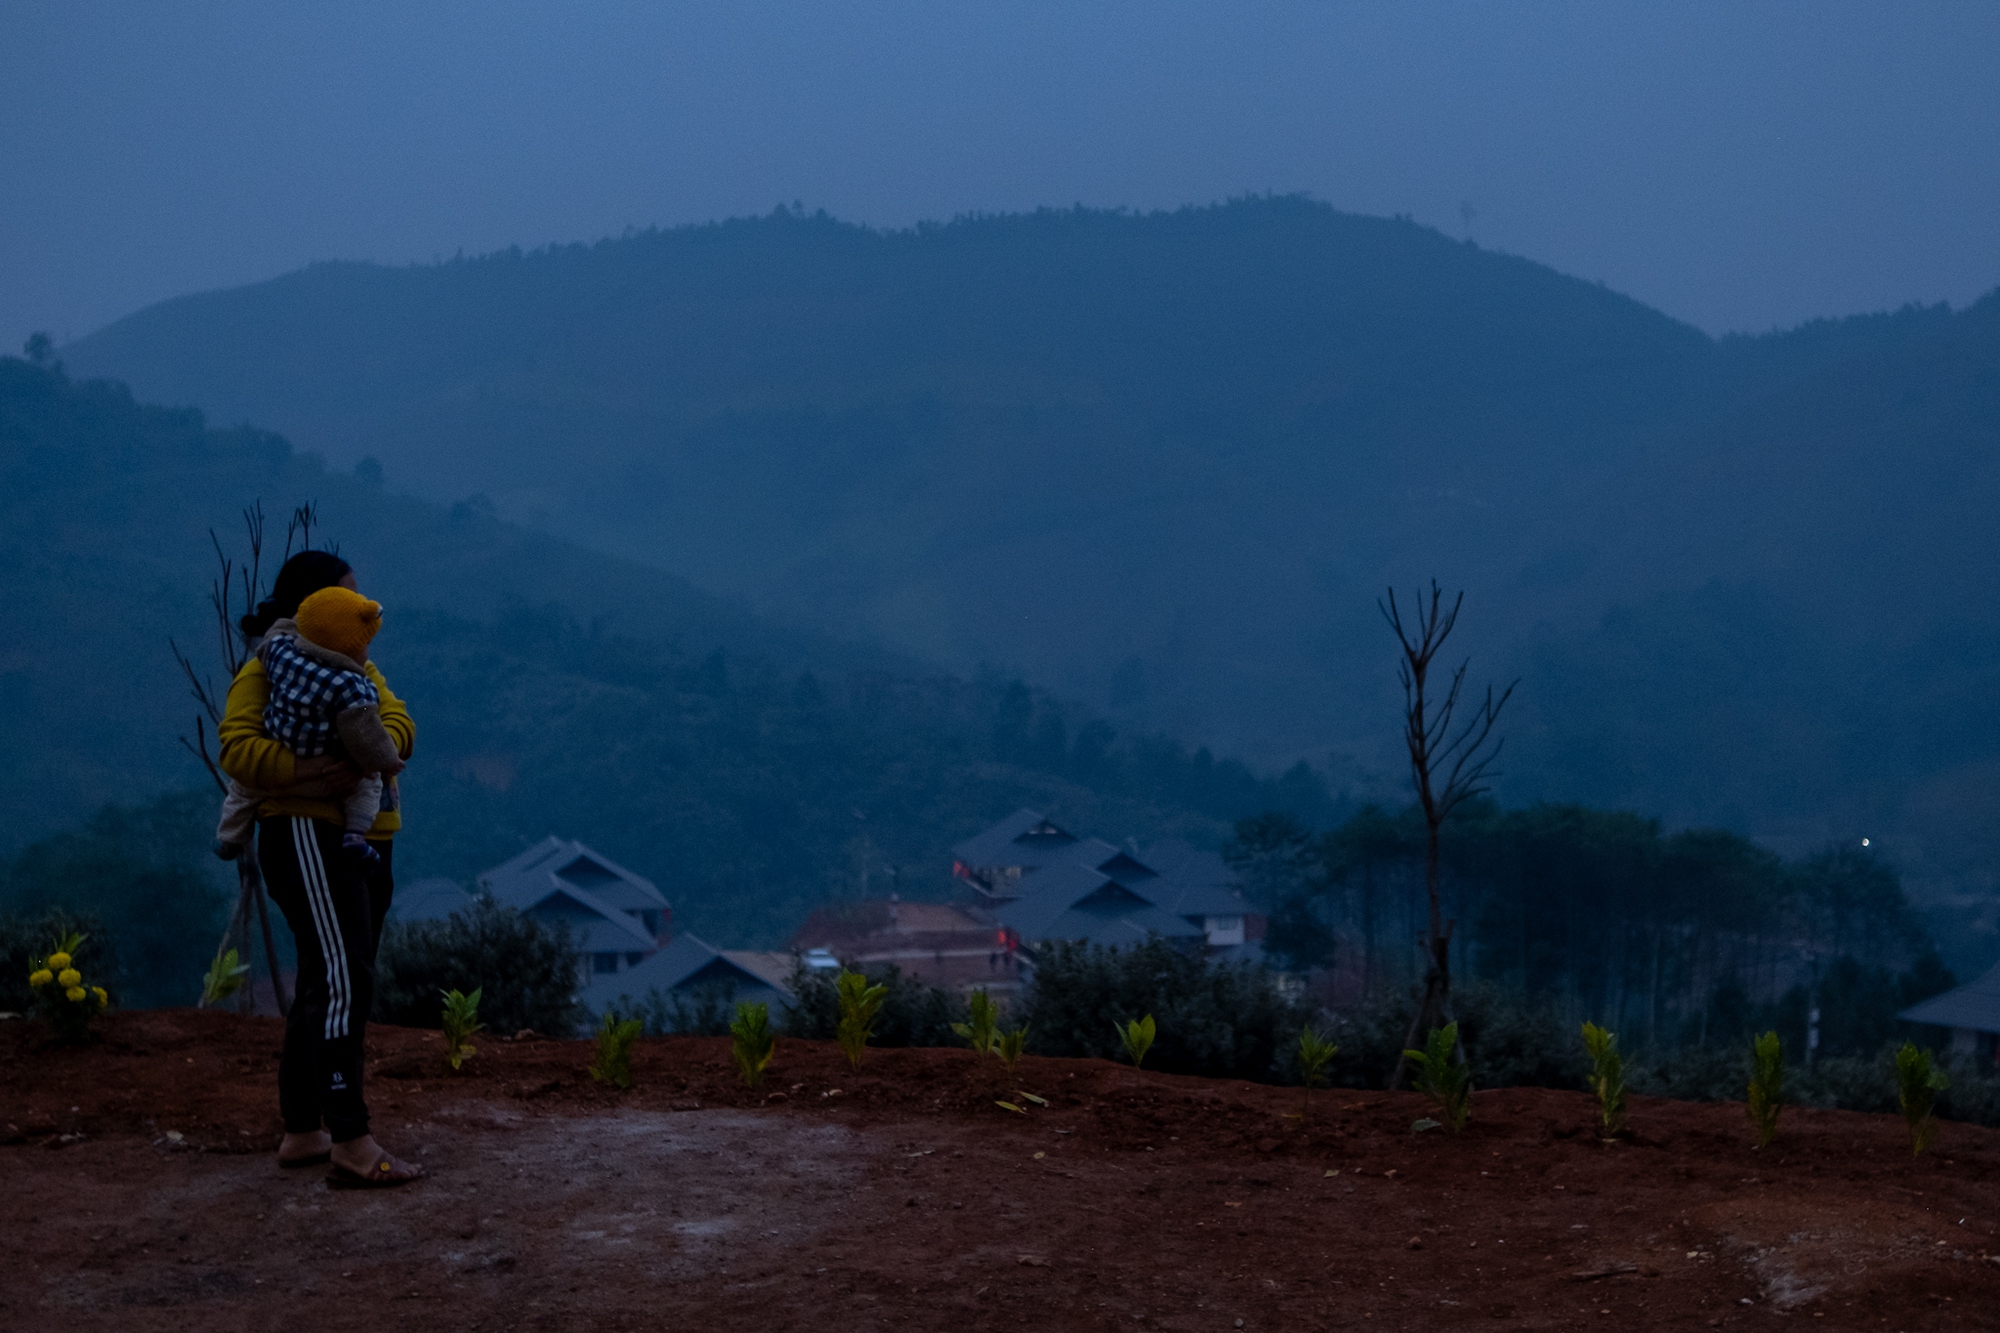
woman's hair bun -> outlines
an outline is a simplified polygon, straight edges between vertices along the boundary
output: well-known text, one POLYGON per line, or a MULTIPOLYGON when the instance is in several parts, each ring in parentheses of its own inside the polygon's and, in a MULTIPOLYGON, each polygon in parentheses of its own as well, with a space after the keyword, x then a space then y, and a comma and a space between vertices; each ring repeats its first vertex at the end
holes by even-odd
POLYGON ((339 584, 352 570, 348 562, 331 552, 315 550, 298 552, 285 562, 274 581, 270 595, 258 603, 255 609, 240 619, 239 626, 246 639, 261 638, 276 620, 294 616, 301 602, 313 593, 339 584))

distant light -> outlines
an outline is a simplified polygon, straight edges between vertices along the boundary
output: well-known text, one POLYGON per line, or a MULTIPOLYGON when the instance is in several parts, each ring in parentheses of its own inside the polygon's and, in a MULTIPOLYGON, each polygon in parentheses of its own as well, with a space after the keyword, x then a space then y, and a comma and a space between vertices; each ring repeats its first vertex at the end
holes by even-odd
POLYGON ((1870 840, 1867 838, 1863 838, 1860 843, 1864 848, 1870 846, 1870 840))

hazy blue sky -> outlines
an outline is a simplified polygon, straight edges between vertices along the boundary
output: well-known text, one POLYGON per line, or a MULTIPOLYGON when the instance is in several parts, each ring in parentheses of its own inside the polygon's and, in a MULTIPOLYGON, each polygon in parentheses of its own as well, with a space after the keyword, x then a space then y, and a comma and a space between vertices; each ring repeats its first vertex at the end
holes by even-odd
POLYGON ((1917 300, 1965 302, 2000 282, 2000 3, 1418 3, 976 3, 460 4, 93 3, 88 0, 0 0, 0 345, 13 350, 33 327, 76 337, 156 299, 270 276, 318 258, 410 261, 767 210, 782 199, 880 225, 1049 203, 1164 207, 1251 191, 1304 191, 1347 209, 1415 218, 1474 238, 1623 290, 1711 330, 1757 329, 1917 300))

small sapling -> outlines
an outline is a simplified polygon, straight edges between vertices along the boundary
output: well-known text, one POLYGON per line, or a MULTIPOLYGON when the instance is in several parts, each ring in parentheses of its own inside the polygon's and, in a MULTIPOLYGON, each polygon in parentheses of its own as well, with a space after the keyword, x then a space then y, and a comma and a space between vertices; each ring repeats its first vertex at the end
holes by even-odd
POLYGON ((228 947, 217 955, 204 975, 202 996, 198 1007, 208 1007, 236 993, 246 981, 250 968, 242 962, 236 949, 228 947))
POLYGON ((1935 1138, 1937 1127, 1934 1111, 1936 1094, 1949 1086, 1949 1080, 1943 1072, 1936 1068, 1930 1051, 1905 1041, 1895 1058, 1899 1090, 1899 1102, 1910 1133, 1913 1155, 1920 1155, 1930 1147, 1935 1138))
POLYGON ((477 1053, 470 1038, 484 1027, 477 1017, 483 990, 481 986, 468 995, 456 989, 442 991, 441 1027, 445 1043, 445 1058, 453 1070, 458 1070, 465 1059, 477 1053))
POLYGON ((1135 1068, 1141 1068, 1145 1056, 1154 1042, 1157 1030, 1155 1020, 1150 1013, 1141 1020, 1135 1020, 1122 1025, 1114 1025, 1135 1068))
POLYGON ((990 999, 986 990, 974 990, 969 997, 969 1022, 953 1023, 951 1027, 953 1032, 967 1041, 976 1055, 983 1055, 997 1050, 999 1009, 997 1004, 990 999))
POLYGON ((877 1016, 888 994, 888 986, 879 984, 870 985, 863 974, 844 970, 838 978, 836 985, 839 1010, 837 1041, 853 1069, 858 1071, 877 1016))
POLYGON ((768 1003, 744 1001, 736 1004, 735 1017, 730 1028, 732 1039, 732 1054, 745 1085, 753 1090, 761 1087, 766 1067, 772 1057, 776 1040, 769 1021, 768 1003))
POLYGON ((1581 1029, 1586 1050, 1592 1062, 1589 1085, 1598 1103, 1602 1132, 1608 1140, 1622 1129, 1626 1115, 1626 1085, 1616 1034, 1587 1021, 1581 1029))
POLYGON ((992 1048, 1011 1077, 1024 1050, 1028 1029, 1025 1025, 996 1036, 992 1048))
POLYGON ((630 1064, 632 1048, 644 1028, 640 1019, 621 1019, 611 1010, 604 1014, 596 1035, 596 1051, 588 1071, 595 1080, 612 1084, 623 1091, 633 1086, 630 1064))
POLYGON ((1751 1074, 1748 1086, 1746 1109, 1757 1136, 1757 1145, 1761 1150, 1774 1139, 1783 1102, 1784 1063, 1781 1042, 1775 1031, 1768 1031, 1753 1041, 1751 1074))
POLYGON ((1302 1109, 1300 1114, 1302 1121, 1308 1112, 1310 1089, 1325 1082, 1325 1070, 1339 1050, 1337 1045, 1327 1040, 1308 1026, 1300 1032, 1298 1059, 1302 1081, 1302 1109))
POLYGON ((1404 1053, 1418 1071, 1413 1086, 1436 1104, 1441 1123, 1454 1134, 1461 1131, 1469 1115, 1470 1073, 1466 1065, 1454 1062, 1453 1057, 1458 1038, 1458 1026, 1455 1022, 1430 1032, 1424 1050, 1406 1049, 1404 1053))

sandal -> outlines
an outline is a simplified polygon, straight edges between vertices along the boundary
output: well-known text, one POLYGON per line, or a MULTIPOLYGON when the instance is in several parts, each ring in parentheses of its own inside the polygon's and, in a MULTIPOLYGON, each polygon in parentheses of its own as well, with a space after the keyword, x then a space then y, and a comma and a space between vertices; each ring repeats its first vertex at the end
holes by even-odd
POLYGON ((306 1168, 331 1162, 331 1151, 323 1151, 291 1158, 278 1157, 279 1168, 288 1170, 306 1168))
POLYGON ((367 1173, 359 1173, 335 1163, 325 1179, 329 1189, 380 1189, 397 1187, 422 1178, 426 1174, 422 1166, 402 1162, 385 1152, 367 1173))

